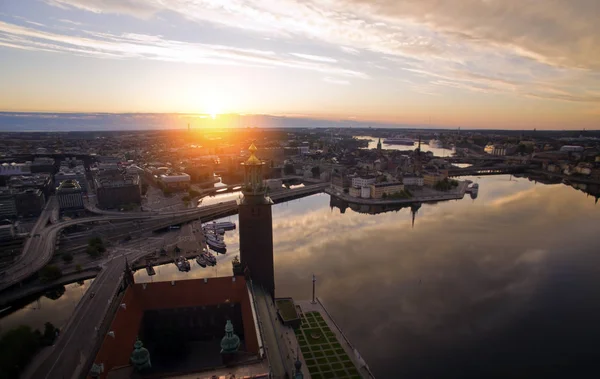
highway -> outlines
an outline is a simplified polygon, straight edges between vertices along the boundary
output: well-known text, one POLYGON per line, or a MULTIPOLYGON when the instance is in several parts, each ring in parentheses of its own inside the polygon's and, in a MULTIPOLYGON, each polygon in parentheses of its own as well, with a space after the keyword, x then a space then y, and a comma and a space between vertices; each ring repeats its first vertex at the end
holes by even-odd
MULTIPOLYGON (((53 209, 49 209, 50 201, 35 226, 30 238, 26 242, 22 254, 14 265, 6 269, 6 273, 0 282, 0 291, 5 289, 31 276, 50 261, 54 253, 57 237, 61 230, 69 226, 78 224, 101 221, 126 220, 140 220, 141 224, 137 232, 157 229, 171 225, 188 222, 199 218, 205 221, 235 213, 237 209, 237 202, 233 200, 217 204, 209 205, 193 209, 187 209, 179 211, 154 214, 144 212, 130 214, 122 213, 80 218, 46 226, 53 209)), ((304 196, 320 192, 330 184, 324 183, 275 193, 269 196, 276 202, 295 197, 304 196)))
POLYGON ((44 352, 36 358, 23 377, 39 379, 72 378, 77 377, 86 364, 88 355, 96 353, 93 350, 98 338, 103 338, 103 335, 97 335, 96 329, 100 326, 117 291, 121 282, 121 276, 124 272, 126 257, 130 262, 138 259, 162 245, 162 240, 146 240, 143 245, 136 241, 111 251, 112 258, 105 262, 103 270, 93 282, 86 294, 80 301, 66 326, 62 328, 61 333, 54 346, 50 347, 48 352, 44 352), (94 297, 89 297, 92 292, 96 293, 94 297))
MULTIPOLYGON (((89 369, 86 365, 88 357, 95 353, 94 349, 99 338, 103 338, 103 335, 97 335, 97 330, 106 316, 110 305, 119 287, 124 269, 126 257, 130 263, 156 250, 164 244, 164 240, 148 238, 142 241, 131 241, 114 249, 109 249, 108 258, 103 265, 103 269, 93 282, 85 296, 81 299, 69 321, 63 328, 54 346, 39 354, 22 377, 27 378, 43 379, 66 378, 80 378, 83 370, 89 369), (92 292, 96 293, 93 299, 88 295, 92 292)), ((203 207, 192 213, 186 211, 183 215, 171 216, 157 216, 163 224, 175 223, 181 220, 192 220, 200 217, 216 217, 220 214, 237 210, 237 204, 234 200, 209 206, 203 207)), ((103 216, 84 219, 73 220, 49 227, 43 231, 48 233, 40 247, 44 249, 41 254, 46 259, 51 258, 55 239, 58 232, 66 226, 84 222, 96 221, 102 219, 109 219, 115 216, 103 216)), ((320 192, 327 184, 304 187, 278 194, 274 197, 280 200, 285 198, 320 192)), ((145 229, 151 230, 154 226, 145 229)))

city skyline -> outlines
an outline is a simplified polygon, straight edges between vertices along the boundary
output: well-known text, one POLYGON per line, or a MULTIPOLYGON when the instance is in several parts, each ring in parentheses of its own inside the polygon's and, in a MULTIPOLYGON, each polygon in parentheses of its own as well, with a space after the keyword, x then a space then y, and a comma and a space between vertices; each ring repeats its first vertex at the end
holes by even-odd
POLYGON ((279 116, 292 120, 325 120, 389 126, 401 125, 490 129, 598 129, 600 118, 600 33, 595 18, 600 12, 600 3, 592 0, 563 1, 493 1, 465 0, 450 3, 433 0, 376 1, 338 0, 332 2, 233 0, 223 1, 87 0, 9 0, 0 4, 0 56, 3 62, 0 112, 184 113, 205 115, 217 124, 221 114, 250 114, 279 116))

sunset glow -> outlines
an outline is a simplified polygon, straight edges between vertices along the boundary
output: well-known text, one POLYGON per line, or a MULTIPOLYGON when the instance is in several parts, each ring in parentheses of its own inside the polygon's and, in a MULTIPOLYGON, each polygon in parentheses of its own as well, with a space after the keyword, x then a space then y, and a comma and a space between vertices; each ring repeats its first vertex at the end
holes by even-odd
POLYGON ((0 103, 1 111, 203 113, 218 121, 220 113, 268 114, 400 124, 476 128, 545 129, 568 129, 597 128, 600 117, 600 36, 597 20, 600 3, 593 0, 556 1, 552 2, 512 0, 498 1, 460 0, 445 3, 434 0, 342 0, 331 2, 288 0, 269 2, 254 0, 230 0, 219 2, 203 0, 129 0, 116 2, 100 0, 10 0, 0 3, 0 57, 2 61, 0 103))

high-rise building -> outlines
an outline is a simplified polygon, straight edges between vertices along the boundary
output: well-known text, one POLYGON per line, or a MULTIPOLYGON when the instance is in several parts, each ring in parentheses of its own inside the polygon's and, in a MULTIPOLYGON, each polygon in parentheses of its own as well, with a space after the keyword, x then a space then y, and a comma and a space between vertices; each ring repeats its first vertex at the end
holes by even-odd
POLYGON ((238 201, 239 209, 240 258, 242 267, 250 277, 254 285, 259 285, 274 298, 275 287, 274 278, 272 215, 272 201, 266 194, 266 188, 263 183, 262 172, 264 164, 255 154, 257 149, 253 143, 249 148, 250 158, 243 164, 245 171, 245 180, 242 189, 243 197, 238 201))
POLYGON ((83 197, 83 193, 82 189, 77 180, 66 180, 61 182, 56 192, 58 200, 60 211, 70 210, 78 210, 84 208, 83 197))

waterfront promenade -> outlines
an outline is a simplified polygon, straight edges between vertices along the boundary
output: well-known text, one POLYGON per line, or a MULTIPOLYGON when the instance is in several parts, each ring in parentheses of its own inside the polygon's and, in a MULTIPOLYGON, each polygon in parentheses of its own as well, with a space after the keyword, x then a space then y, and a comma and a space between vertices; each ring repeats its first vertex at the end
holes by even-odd
POLYGON ((324 192, 330 195, 350 203, 369 205, 392 205, 416 203, 436 202, 441 201, 461 199, 463 198, 467 190, 468 184, 467 182, 459 182, 459 186, 454 189, 446 192, 437 191, 432 189, 424 188, 417 190, 410 190, 413 192, 413 196, 409 198, 397 199, 370 199, 354 197, 340 191, 329 188, 324 189, 324 192))

